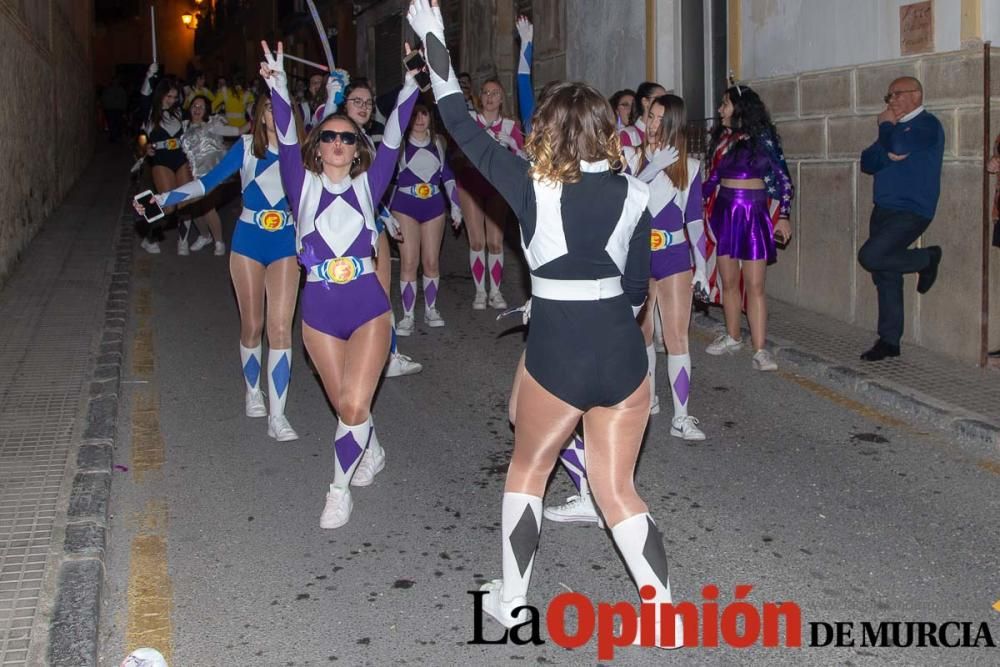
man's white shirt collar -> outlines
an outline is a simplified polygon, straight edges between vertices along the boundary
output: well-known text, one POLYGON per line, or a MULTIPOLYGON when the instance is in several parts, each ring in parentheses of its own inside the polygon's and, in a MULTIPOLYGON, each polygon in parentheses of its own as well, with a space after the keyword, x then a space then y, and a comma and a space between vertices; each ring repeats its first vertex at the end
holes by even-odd
POLYGON ((924 111, 924 106, 922 105, 900 118, 897 122, 908 122, 924 111))

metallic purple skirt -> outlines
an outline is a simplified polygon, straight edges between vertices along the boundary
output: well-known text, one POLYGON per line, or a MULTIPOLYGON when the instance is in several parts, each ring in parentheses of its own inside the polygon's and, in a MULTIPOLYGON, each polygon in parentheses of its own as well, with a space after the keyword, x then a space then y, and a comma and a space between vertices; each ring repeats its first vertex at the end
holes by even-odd
POLYGON ((768 264, 776 262, 776 250, 772 224, 768 209, 768 195, 766 190, 739 189, 720 187, 714 205, 710 221, 710 226, 717 243, 716 253, 721 256, 727 256, 741 260, 766 260, 768 264))

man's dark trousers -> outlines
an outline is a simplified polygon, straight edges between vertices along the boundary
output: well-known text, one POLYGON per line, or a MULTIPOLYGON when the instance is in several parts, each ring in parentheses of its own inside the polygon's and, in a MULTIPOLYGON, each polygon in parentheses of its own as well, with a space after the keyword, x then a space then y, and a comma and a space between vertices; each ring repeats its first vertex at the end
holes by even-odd
POLYGON ((878 293, 878 332, 880 340, 898 347, 903 333, 904 319, 903 274, 918 272, 930 265, 931 259, 927 249, 908 249, 926 230, 932 220, 912 212, 876 206, 871 214, 869 238, 860 249, 858 259, 862 267, 871 273, 878 293))

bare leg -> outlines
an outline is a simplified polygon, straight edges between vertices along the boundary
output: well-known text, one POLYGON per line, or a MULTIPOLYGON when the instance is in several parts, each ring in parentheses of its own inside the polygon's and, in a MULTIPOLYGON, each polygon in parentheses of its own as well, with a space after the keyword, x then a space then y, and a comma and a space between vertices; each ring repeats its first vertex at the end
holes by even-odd
POLYGON ((766 343, 767 325, 767 309, 765 291, 766 261, 761 259, 756 261, 744 261, 743 266, 744 283, 747 294, 747 313, 753 347, 754 352, 763 349, 766 343))
POLYGON ((300 270, 295 256, 272 262, 265 270, 265 282, 267 303, 268 371, 269 407, 269 434, 280 441, 297 440, 297 435, 284 417, 284 410, 288 394, 292 362, 291 335, 292 324, 298 292, 300 270))
POLYGON ((404 336, 410 335, 413 330, 413 317, 417 296, 417 276, 421 247, 420 224, 410 216, 393 210, 392 213, 399 223, 404 240, 399 244, 400 256, 400 292, 403 309, 403 318, 397 328, 397 334, 404 336))
POLYGON ((265 302, 265 267, 257 261, 236 253, 230 253, 230 273, 237 299, 240 315, 240 349, 241 365, 246 385, 246 415, 250 417, 263 417, 268 415, 260 389, 260 378, 263 370, 262 335, 264 324, 265 302))
POLYGON ((216 209, 213 208, 198 219, 205 222, 215 242, 223 242, 221 221, 220 217, 216 209))
POLYGON ((740 291, 740 262, 728 256, 717 256, 717 264, 722 281, 722 300, 727 332, 734 340, 741 340, 742 306, 742 299, 740 291))
POLYGON ((429 326, 435 327, 444 326, 444 321, 437 309, 437 298, 440 292, 440 278, 439 257, 444 231, 445 219, 443 215, 427 221, 420 225, 421 242, 420 247, 423 276, 422 284, 425 306, 425 320, 429 326))
POLYGON ((691 282, 692 272, 687 271, 667 277, 658 282, 656 287, 659 297, 659 309, 667 355, 668 377, 672 394, 674 412, 671 431, 672 435, 690 440, 704 440, 704 433, 696 426, 697 420, 688 418, 688 401, 692 377, 692 367, 689 349, 689 329, 693 291, 691 282))

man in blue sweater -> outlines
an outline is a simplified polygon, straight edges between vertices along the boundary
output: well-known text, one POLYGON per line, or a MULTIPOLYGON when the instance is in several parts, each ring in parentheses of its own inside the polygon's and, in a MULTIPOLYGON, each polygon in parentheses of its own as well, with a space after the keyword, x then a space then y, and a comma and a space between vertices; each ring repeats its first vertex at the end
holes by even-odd
POLYGON ((862 267, 871 273, 878 293, 878 340, 872 348, 861 355, 862 360, 873 361, 899 356, 904 319, 903 274, 919 273, 917 291, 925 294, 935 281, 942 254, 940 246, 915 249, 908 249, 925 231, 933 218, 939 197, 944 139, 943 128, 937 118, 924 109, 922 85, 916 78, 902 77, 893 81, 885 98, 886 108, 878 117, 878 139, 861 153, 861 170, 874 176, 874 209, 871 215, 869 238, 860 249, 858 259, 862 267))

